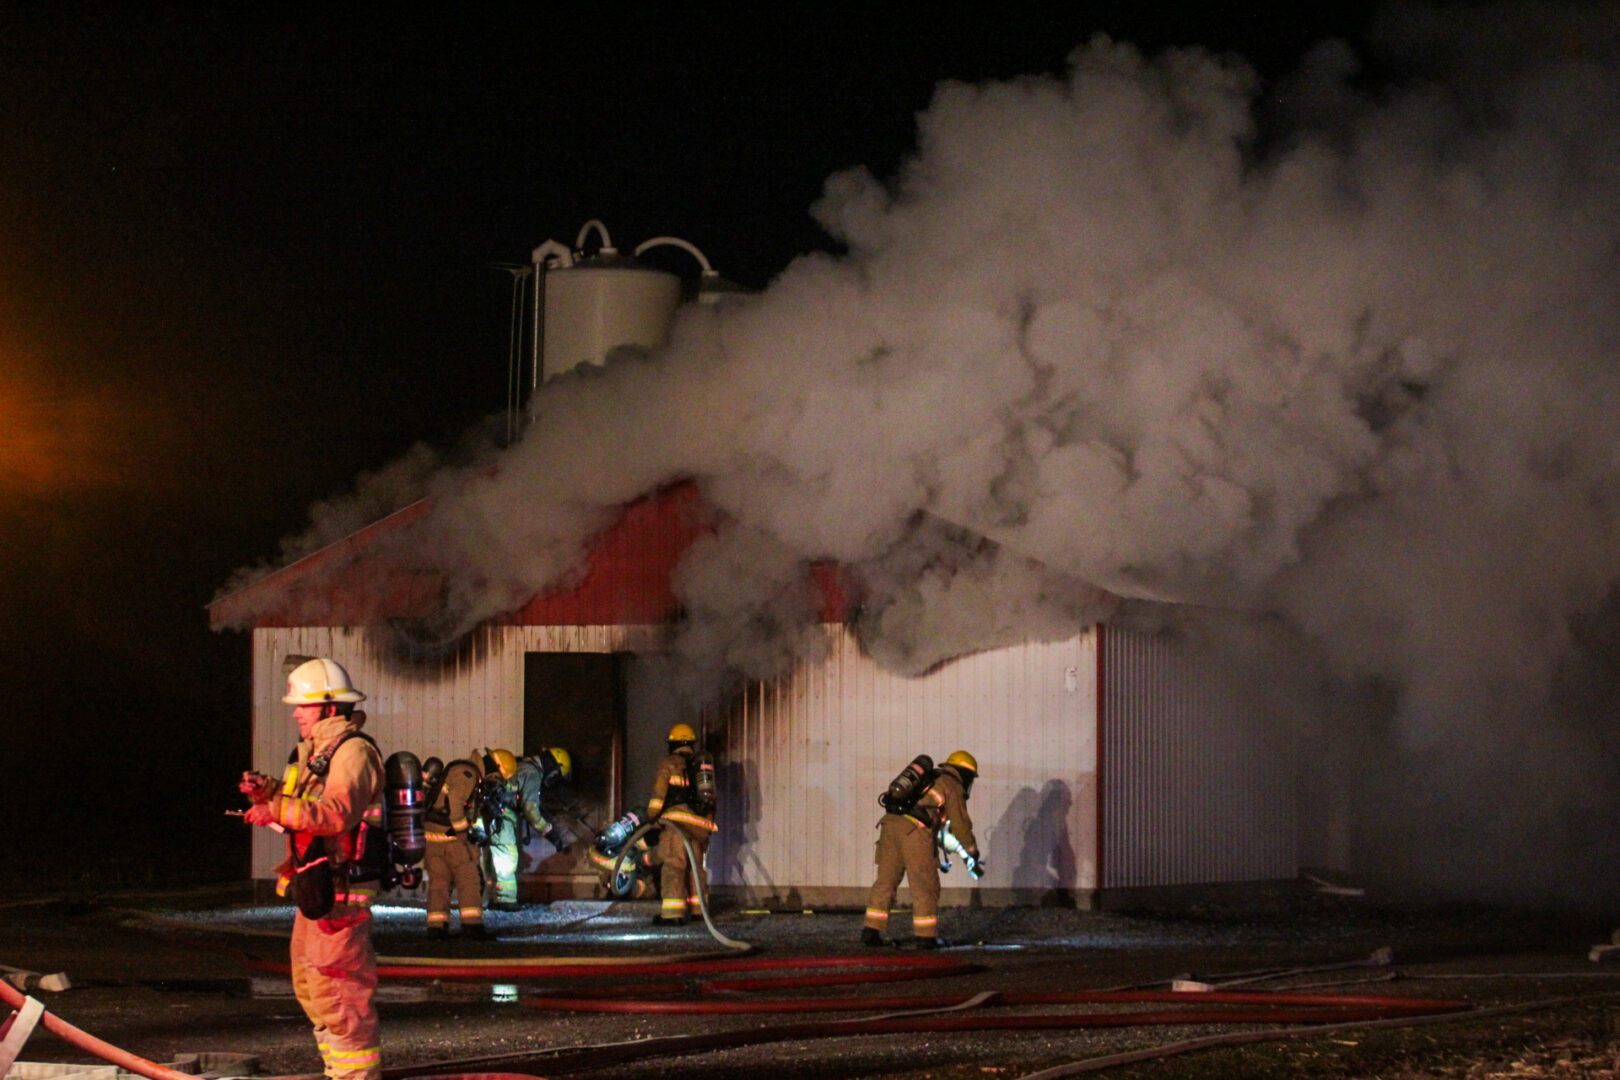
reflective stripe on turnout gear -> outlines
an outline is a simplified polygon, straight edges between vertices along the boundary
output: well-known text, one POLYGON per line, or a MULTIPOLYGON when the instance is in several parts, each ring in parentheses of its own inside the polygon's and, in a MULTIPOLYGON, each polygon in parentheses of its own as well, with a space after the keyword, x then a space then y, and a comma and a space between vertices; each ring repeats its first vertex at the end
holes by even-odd
POLYGON ((685 809, 672 809, 658 817, 660 822, 676 822, 711 832, 717 831, 718 825, 712 820, 685 809))

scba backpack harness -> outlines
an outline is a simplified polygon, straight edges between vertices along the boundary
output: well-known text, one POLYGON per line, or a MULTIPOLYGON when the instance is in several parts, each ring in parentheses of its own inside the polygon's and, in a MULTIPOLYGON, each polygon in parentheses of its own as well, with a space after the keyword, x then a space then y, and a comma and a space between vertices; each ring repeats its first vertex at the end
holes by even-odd
MULTIPOLYGON (((348 836, 353 836, 352 856, 345 860, 340 849, 335 856, 325 836, 311 836, 301 850, 294 843, 294 864, 290 890, 299 909, 307 918, 318 919, 328 915, 336 903, 335 875, 341 873, 349 883, 377 882, 383 890, 399 885, 412 888, 420 879, 416 867, 425 853, 426 844, 422 826, 426 805, 421 767, 414 755, 403 751, 390 756, 383 766, 384 782, 380 800, 382 813, 376 822, 365 817, 348 836)), ((362 732, 348 732, 320 754, 312 755, 305 767, 309 774, 324 778, 338 749, 351 738, 364 739, 381 760, 382 754, 375 740, 362 732)), ((297 750, 289 756, 289 765, 296 764, 297 750)))

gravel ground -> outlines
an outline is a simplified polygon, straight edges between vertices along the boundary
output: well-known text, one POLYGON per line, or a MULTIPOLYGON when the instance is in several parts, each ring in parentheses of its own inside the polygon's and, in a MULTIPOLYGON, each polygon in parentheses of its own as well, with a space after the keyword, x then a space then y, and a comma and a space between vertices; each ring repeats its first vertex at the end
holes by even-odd
MULTIPOLYGON (((954 956, 976 967, 971 973, 911 982, 793 991, 802 996, 975 993, 988 990, 1093 989, 1165 984, 1176 977, 1220 983, 1264 969, 1316 969, 1240 987, 1462 999, 1482 1012, 1464 1021, 1334 1032, 1119 1067, 1108 1075, 1154 1077, 1611 1077, 1620 1058, 1620 964, 1593 963, 1586 954, 1614 930, 1606 914, 1468 909, 1394 909, 1298 890, 1172 914, 1079 912, 1063 909, 946 909, 941 922, 954 956), (1555 999, 1564 1003, 1513 1012, 1482 1011, 1555 999)), ((70 901, 46 896, 0 904, 0 964, 70 975, 73 989, 39 997, 63 1019, 158 1062, 201 1051, 253 1055, 262 1074, 311 1074, 320 1068, 306 1024, 283 978, 250 973, 243 958, 284 959, 290 908, 243 903, 239 890, 215 887, 182 895, 112 894, 70 901)), ((635 1080, 870 1077, 900 1078, 1015 1078, 1066 1062, 1259 1027, 1193 1024, 1062 1031, 969 1032, 800 1038, 709 1052, 647 1056, 568 1075, 635 1080)), ((562 1076, 567 1063, 536 1056, 552 1050, 684 1034, 746 1031, 856 1016, 852 1013, 692 1016, 545 1012, 522 1004, 530 995, 580 993, 581 983, 538 980, 522 983, 386 982, 379 996, 389 1069, 509 1054, 506 1062, 478 1067, 562 1076)), ((427 941, 420 909, 385 906, 378 910, 377 945, 384 955, 479 957, 590 956, 671 957, 718 948, 700 924, 673 931, 649 927, 653 906, 580 901, 489 915, 495 942, 427 941)), ((769 957, 865 955, 857 944, 860 913, 845 911, 750 913, 730 910, 715 919, 721 932, 769 957)), ((74 1063, 92 1060, 41 1029, 21 1056, 35 1062, 74 1063)))

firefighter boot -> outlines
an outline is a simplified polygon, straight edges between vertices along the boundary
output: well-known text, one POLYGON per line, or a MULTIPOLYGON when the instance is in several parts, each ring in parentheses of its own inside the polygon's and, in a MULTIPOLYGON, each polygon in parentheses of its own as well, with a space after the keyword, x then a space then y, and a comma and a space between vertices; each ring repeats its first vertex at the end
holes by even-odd
POLYGON ((883 947, 885 943, 881 933, 877 929, 870 927, 863 927, 861 934, 861 945, 869 947, 883 947))

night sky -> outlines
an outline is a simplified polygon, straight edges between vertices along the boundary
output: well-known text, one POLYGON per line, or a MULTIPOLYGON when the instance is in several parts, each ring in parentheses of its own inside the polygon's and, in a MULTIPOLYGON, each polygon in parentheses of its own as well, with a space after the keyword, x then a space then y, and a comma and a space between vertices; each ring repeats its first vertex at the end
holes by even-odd
POLYGON ((132 830, 208 840, 247 755, 248 638, 209 631, 204 605, 237 568, 275 556, 278 541, 305 526, 308 508, 422 441, 441 448, 504 407, 509 276, 496 264, 518 262, 546 238, 570 242, 586 219, 602 218, 622 248, 663 233, 692 240, 727 278, 759 288, 801 253, 833 248, 807 213, 829 174, 858 164, 890 176, 911 148, 915 121, 937 82, 1062 73, 1069 52, 1100 32, 1152 51, 1184 44, 1242 53, 1266 76, 1282 75, 1322 37, 1360 38, 1370 16, 1360 7, 1005 3, 967 15, 950 6, 828 20, 825 6, 762 17, 749 6, 693 5, 677 14, 608 7, 588 17, 498 10, 475 17, 422 19, 348 9, 307 17, 211 12, 131 15, 117 8, 0 7, 0 592, 10 713, 0 738, 0 810, 14 835, 63 843, 55 870, 84 875, 132 830))

